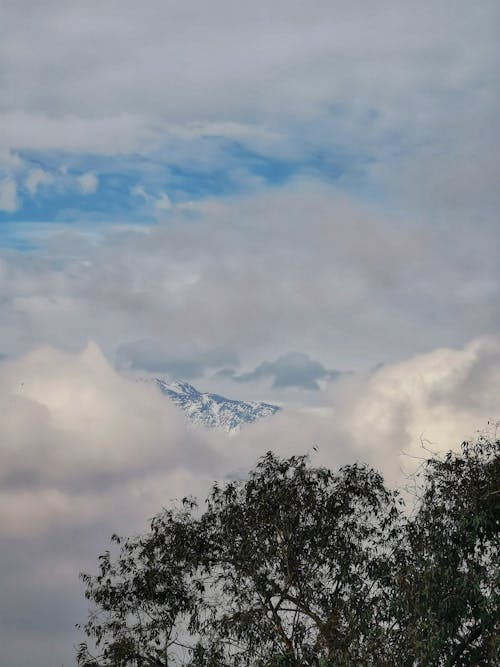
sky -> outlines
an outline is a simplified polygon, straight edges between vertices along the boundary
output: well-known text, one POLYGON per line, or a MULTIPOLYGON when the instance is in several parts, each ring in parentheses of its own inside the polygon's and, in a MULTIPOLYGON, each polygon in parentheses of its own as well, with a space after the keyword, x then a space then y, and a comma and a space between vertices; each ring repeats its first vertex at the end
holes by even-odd
POLYGON ((68 3, 61 0, 0 0, 0 541, 0 667, 67 667, 74 663, 74 646, 83 638, 73 628, 88 612, 78 572, 93 570, 112 533, 141 532, 156 511, 190 492, 203 496, 212 481, 242 475, 271 447, 280 455, 313 451, 313 463, 334 467, 360 459, 382 470, 390 484, 399 485, 426 450, 443 451, 490 427, 500 418, 500 265, 499 258, 500 152, 500 5, 494 0, 267 1, 261 2, 163 0, 68 3), (198 388, 236 398, 277 402, 284 410, 233 435, 186 427, 182 415, 151 386, 136 379, 154 376, 190 381, 198 388))

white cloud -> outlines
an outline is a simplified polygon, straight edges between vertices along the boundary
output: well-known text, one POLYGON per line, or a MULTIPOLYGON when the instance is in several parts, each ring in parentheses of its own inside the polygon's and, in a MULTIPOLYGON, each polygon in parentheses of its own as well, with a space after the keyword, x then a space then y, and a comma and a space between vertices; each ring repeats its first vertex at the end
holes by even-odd
POLYGON ((357 456, 370 459, 373 464, 382 466, 393 480, 400 478, 400 468, 410 471, 421 458, 429 458, 432 451, 441 452, 457 448, 464 439, 474 440, 479 430, 486 429, 489 421, 494 422, 500 419, 498 396, 500 392, 500 337, 482 337, 472 341, 460 349, 443 348, 396 363, 381 367, 365 382, 353 382, 350 392, 343 398, 338 394, 342 427, 357 456))
POLYGON ((166 193, 161 192, 157 198, 155 198, 154 203, 155 208, 161 211, 166 211, 171 209, 172 203, 170 199, 166 193))
POLYGON ((9 176, 0 181, 0 211, 10 212, 14 212, 18 209, 20 205, 17 194, 17 188, 15 180, 9 176))
POLYGON ((145 201, 148 202, 150 199, 150 195, 147 194, 143 186, 139 184, 136 184, 136 185, 132 187, 130 191, 131 195, 137 197, 141 198, 145 201))
POLYGON ((26 187, 32 196, 36 195, 38 188, 42 185, 47 185, 54 182, 54 177, 49 173, 39 168, 30 170, 26 177, 25 182, 26 187))
POLYGON ((84 194, 91 194, 95 193, 98 187, 99 182, 98 178, 94 172, 89 171, 77 177, 77 181, 81 189, 84 194))
MULTIPOLYGON (((115 493, 115 489, 163 470, 165 474, 187 465, 187 456, 196 446, 196 435, 187 433, 181 414, 151 386, 125 379, 115 372, 93 343, 78 354, 62 353, 50 348, 41 348, 18 360, 4 363, 0 368, 0 379, 2 412, 5 416, 0 425, 0 481, 2 492, 0 531, 5 535, 46 532, 56 521, 95 521, 103 510, 101 503, 104 496, 115 493)), ((210 458, 210 451, 205 448, 198 461, 210 458)))
POLYGON ((23 165, 23 161, 18 154, 9 149, 4 148, 0 147, 0 168, 11 172, 21 168, 23 165))
POLYGON ((148 204, 153 206, 159 211, 166 211, 172 209, 172 203, 166 192, 161 192, 155 196, 148 193, 142 185, 137 184, 131 188, 130 192, 132 196, 141 198, 148 204))

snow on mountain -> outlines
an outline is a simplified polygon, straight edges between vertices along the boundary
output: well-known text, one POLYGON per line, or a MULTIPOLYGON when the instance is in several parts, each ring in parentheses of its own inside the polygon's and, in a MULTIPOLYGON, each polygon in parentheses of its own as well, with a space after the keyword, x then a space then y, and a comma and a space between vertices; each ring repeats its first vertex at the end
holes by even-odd
POLYGON ((216 394, 200 392, 188 383, 176 381, 170 383, 155 377, 155 381, 161 392, 167 396, 178 406, 184 410, 190 422, 204 426, 222 429, 229 433, 239 431, 242 425, 253 422, 259 419, 273 415, 281 408, 277 406, 261 402, 246 402, 226 398, 216 394))

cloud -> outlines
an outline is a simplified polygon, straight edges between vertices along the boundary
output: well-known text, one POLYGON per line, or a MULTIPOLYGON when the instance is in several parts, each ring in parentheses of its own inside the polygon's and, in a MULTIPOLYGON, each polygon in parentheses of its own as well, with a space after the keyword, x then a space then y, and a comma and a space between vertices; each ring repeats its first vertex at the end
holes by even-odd
POLYGON ((20 206, 17 194, 17 188, 15 180, 9 176, 0 181, 0 211, 10 212, 15 212, 20 206))
POLYGON ((441 348, 383 366, 371 374, 345 374, 327 387, 324 404, 313 407, 287 407, 270 420, 256 423, 254 428, 241 431, 240 451, 261 451, 262 445, 283 453, 302 453, 315 445, 319 448, 318 462, 333 468, 356 459, 367 462, 384 473, 390 485, 401 486, 406 485, 406 476, 433 454, 459 448, 463 440, 474 440, 480 432, 489 430, 496 437, 495 425, 500 417, 498 402, 500 387, 500 338, 496 336, 476 338, 461 348, 441 348))
POLYGON ((318 442, 331 467, 339 464, 335 456, 366 459, 392 474, 401 454, 420 452, 422 437, 438 452, 455 446, 498 417, 496 397, 500 388, 500 340, 491 336, 475 339, 460 349, 442 348, 382 367, 370 375, 344 375, 326 391, 328 402, 318 409, 285 407, 282 413, 244 429, 230 448, 224 433, 186 428, 184 417, 153 385, 137 382, 117 373, 94 344, 73 354, 42 347, 19 359, 0 362, 1 409, 4 416, 0 424, 2 535, 40 535, 62 522, 95 522, 101 517, 103 498, 114 498, 123 491, 151 480, 151 492, 162 475, 198 476, 202 484, 219 468, 219 474, 237 464, 251 465, 254 458, 271 447, 279 452, 307 450, 311 442, 318 442))
POLYGON ((25 183, 26 187, 28 191, 32 196, 36 195, 39 187, 45 185, 47 185, 54 182, 54 177, 49 173, 40 168, 36 168, 29 171, 28 175, 26 176, 25 183))
MULTIPOLYGON (((187 360, 214 349, 231 349, 238 359, 235 375, 256 367, 264 360, 273 362, 287 350, 314 350, 314 357, 326 368, 362 369, 442 345, 457 345, 500 326, 496 305, 500 296, 500 276, 496 252, 496 228, 482 227, 428 226, 409 219, 398 225, 392 217, 379 216, 339 194, 333 188, 302 179, 271 191, 220 200, 210 198, 193 204, 189 210, 173 209, 168 220, 151 227, 106 229, 82 223, 75 230, 45 229, 35 260, 24 253, 11 251, 0 254, 0 297, 2 301, 2 353, 15 355, 44 343, 74 350, 93 337, 111 360, 120 346, 141 339, 161 341, 160 348, 151 353, 158 361, 187 360)), ((235 365, 229 360, 214 370, 235 365)), ((153 368, 156 359, 148 359, 146 366, 153 368)))
POLYGON ((306 354, 293 352, 279 356, 274 362, 265 361, 260 364, 252 371, 238 375, 232 373, 232 380, 244 383, 266 378, 273 378, 273 387, 278 389, 291 388, 298 388, 312 390, 319 390, 318 380, 335 380, 341 375, 340 371, 327 370, 320 362, 313 360, 306 354))
POLYGON ((239 361, 233 349, 217 347, 206 350, 201 350, 192 345, 179 343, 176 347, 174 355, 172 349, 167 340, 162 341, 154 338, 148 338, 121 344, 116 351, 116 363, 119 369, 131 371, 143 371, 153 374, 168 374, 172 379, 189 380, 203 377, 206 372, 223 367, 228 364, 234 364, 239 361))
MULTIPOLYGON (((364 158, 376 156, 375 163, 393 154, 394 142, 400 145, 398 154, 435 144, 440 138, 447 148, 456 144, 456 137, 472 137, 498 102, 495 84, 498 67, 497 35, 498 3, 487 0, 479 7, 471 4, 456 13, 450 0, 438 4, 426 0, 415 7, 392 0, 379 3, 376 13, 344 2, 318 1, 314 13, 280 0, 235 12, 229 0, 217 0, 204 10, 176 2, 167 5, 155 2, 151 11, 129 1, 78 4, 63 11, 57 3, 29 2, 29 13, 11 1, 3 14, 0 59, 6 64, 4 74, 5 103, 1 115, 0 145, 23 148, 110 153, 163 150, 187 135, 236 137, 259 152, 293 156, 341 147, 363 148, 364 158)), ((468 149, 464 158, 474 156, 468 149)))
POLYGON ((2 503, 2 531, 6 534, 19 530, 26 532, 43 530, 55 520, 60 520, 70 512, 80 488, 84 494, 78 500, 82 519, 87 520, 99 509, 94 496, 106 489, 110 491, 132 477, 139 478, 157 466, 176 467, 181 464, 173 443, 187 440, 181 415, 156 392, 117 375, 95 345, 91 344, 81 353, 70 355, 47 348, 42 348, 15 362, 4 362, 1 371, 2 411, 5 416, 0 426, 2 433, 2 471, 0 477, 4 499, 2 503))
POLYGON ((77 177, 77 181, 80 187, 81 191, 85 194, 92 194, 96 192, 98 187, 99 182, 98 178, 95 173, 89 171, 77 177))
POLYGON ((143 199, 145 203, 152 205, 159 211, 169 211, 172 207, 172 202, 166 193, 160 192, 156 197, 146 192, 145 188, 141 184, 136 184, 131 190, 131 195, 143 199))
POLYGON ((161 211, 165 211, 169 210, 172 206, 172 202, 166 193, 162 192, 154 201, 155 208, 161 211))
POLYGON ((144 201, 149 201, 149 196, 142 185, 137 184, 131 188, 131 195, 137 197, 144 199, 144 201))
POLYGON ((175 184, 180 175, 204 173, 207 177, 197 191, 215 191, 221 173, 227 173, 233 187, 258 190, 278 172, 271 163, 262 175, 247 166, 265 164, 266 159, 280 160, 293 173, 320 174, 379 210, 427 225, 495 225, 498 206, 498 88, 496 81, 500 55, 497 44, 498 3, 488 1, 453 12, 454 2, 420 2, 417 6, 384 0, 375 13, 341 2, 318 1, 314 13, 279 2, 236 13, 227 0, 217 0, 201 12, 176 1, 169 6, 154 2, 154 11, 128 1, 120 3, 87 3, 62 10, 57 3, 29 3, 29 14, 11 1, 3 14, 0 59, 6 63, 4 77, 5 103, 0 116, 0 152, 5 155, 32 154, 56 160, 79 159, 88 171, 100 173, 102 158, 116 157, 118 172, 124 160, 135 160, 145 172, 138 176, 152 212, 160 215, 182 196, 175 184), (148 170, 157 163, 164 179, 148 170), (239 162, 230 152, 239 151, 239 162))
POLYGON ((460 349, 442 348, 382 367, 364 382, 353 382, 350 392, 346 391, 343 398, 337 396, 343 431, 352 444, 353 451, 363 458, 369 457, 373 464, 383 466, 392 479, 400 479, 401 469, 411 471, 419 461, 428 458, 431 452, 441 452, 457 448, 464 439, 474 440, 478 432, 497 422, 500 416, 497 397, 500 390, 500 339, 496 336, 477 338, 460 349))
POLYGON ((23 167, 23 161, 19 155, 15 152, 9 149, 4 147, 0 147, 0 168, 9 172, 13 172, 23 167))

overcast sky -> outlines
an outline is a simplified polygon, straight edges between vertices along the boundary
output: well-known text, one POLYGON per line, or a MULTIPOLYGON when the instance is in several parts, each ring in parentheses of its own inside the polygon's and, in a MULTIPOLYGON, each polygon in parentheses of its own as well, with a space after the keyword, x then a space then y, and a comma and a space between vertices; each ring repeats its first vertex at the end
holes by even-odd
POLYGON ((400 483, 423 441, 443 451, 500 418, 500 266, 499 257, 500 107, 500 4, 495 0, 266 1, 114 0, 68 3, 61 0, 0 0, 0 627, 0 667, 69 667, 80 637, 73 628, 87 613, 78 571, 93 569, 112 532, 141 531, 151 516, 176 497, 205 492, 210 482, 246 471, 272 445, 280 454, 303 453, 318 445, 315 461, 334 467, 360 458, 382 469, 392 485, 400 483), (278 402, 284 410, 228 439, 223 433, 187 429, 182 417, 155 389, 135 378, 157 375, 180 379, 231 397, 278 402))

